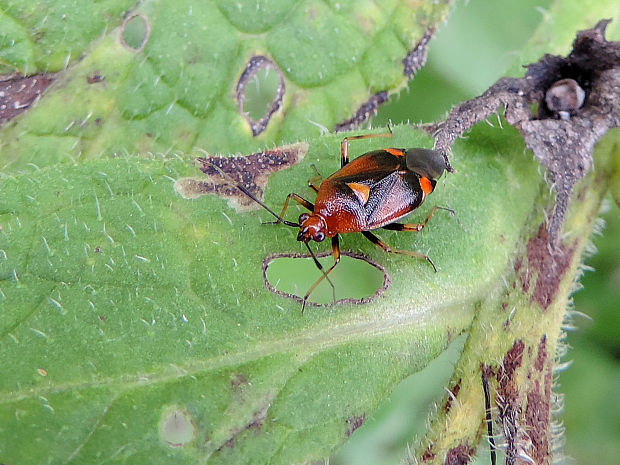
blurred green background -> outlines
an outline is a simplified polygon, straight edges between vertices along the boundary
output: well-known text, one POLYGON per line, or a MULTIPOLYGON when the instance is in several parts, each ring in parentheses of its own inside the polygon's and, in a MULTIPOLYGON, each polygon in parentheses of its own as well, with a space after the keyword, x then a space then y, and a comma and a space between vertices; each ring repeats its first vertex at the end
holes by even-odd
MULTIPOLYGON (((573 362, 558 378, 556 391, 564 394, 564 410, 555 418, 566 427, 564 452, 567 456, 566 463, 587 464, 617 464, 620 453, 620 403, 617 399, 620 385, 620 211, 610 198, 602 217, 607 224, 602 233, 591 238, 599 252, 587 259, 585 264, 596 270, 586 272, 581 281, 584 288, 575 294, 572 325, 576 328, 568 333, 566 340, 571 349, 561 362, 573 362)), ((427 122, 442 118, 453 105, 480 94, 506 72, 547 11, 550 0, 494 1, 472 0, 468 2, 458 2, 448 22, 438 33, 430 45, 427 65, 415 77, 410 87, 383 107, 372 122, 372 126, 385 126, 390 119, 395 123, 404 121, 427 122), (497 18, 510 18, 510 22, 498 22, 497 18)), ((380 411, 375 414, 329 462, 333 465, 372 465, 397 464, 404 456, 407 443, 423 433, 428 412, 441 398, 464 339, 460 337, 445 353, 422 372, 411 377, 399 386, 380 411)), ((489 463, 488 448, 479 449, 478 463, 489 463)))

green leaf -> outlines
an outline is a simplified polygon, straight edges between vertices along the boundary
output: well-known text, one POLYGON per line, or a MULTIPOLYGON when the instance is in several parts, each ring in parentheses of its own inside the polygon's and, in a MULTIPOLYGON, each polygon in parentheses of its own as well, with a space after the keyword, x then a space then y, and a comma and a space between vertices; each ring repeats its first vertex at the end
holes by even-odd
MULTIPOLYGON (((259 224, 270 217, 264 212, 237 211, 213 194, 189 200, 178 195, 176 180, 204 177, 187 153, 198 147, 214 152, 250 152, 280 142, 308 139, 310 149, 303 162, 269 177, 265 202, 277 209, 291 190, 311 194, 304 186, 315 170, 328 174, 337 170, 341 136, 307 137, 348 118, 377 91, 392 92, 404 84, 402 57, 447 14, 446 4, 384 2, 379 10, 373 2, 265 1, 255 5, 234 2, 144 1, 125 15, 120 1, 75 7, 69 2, 49 7, 38 2, 0 4, 0 58, 4 71, 64 70, 36 106, 3 127, 0 133, 0 416, 0 461, 11 463, 224 463, 308 463, 321 460, 353 433, 402 378, 423 368, 477 318, 460 373, 468 374, 462 392, 474 392, 474 410, 464 409, 450 432, 480 431, 476 415, 480 413, 479 354, 501 357, 517 331, 498 343, 499 333, 485 330, 503 325, 505 318, 484 319, 502 303, 504 278, 514 271, 514 262, 549 202, 546 184, 515 130, 480 127, 453 148, 457 174, 444 176, 425 205, 410 218, 421 222, 434 204, 454 208, 457 218, 438 212, 421 234, 381 233, 393 247, 429 253, 439 268, 436 275, 424 261, 385 254, 357 235, 345 235, 342 246, 384 266, 392 284, 371 303, 308 308, 302 317, 299 302, 270 292, 263 281, 263 260, 272 254, 303 252, 292 229, 259 224), (268 56, 281 71, 286 87, 283 103, 262 134, 255 138, 236 101, 237 83, 251 57, 268 56), (144 50, 136 50, 140 33, 125 31, 121 21, 135 14, 146 20, 144 50), (53 26, 44 34, 36 35, 47 20, 53 26)), ((390 146, 432 146, 430 138, 408 127, 397 127, 390 146)), ((604 183, 592 198, 584 188, 588 216, 577 217, 578 232, 586 238, 604 183)), ((562 314, 577 265, 577 252, 552 315, 562 314)), ((386 143, 374 140, 354 142, 352 152, 357 155, 386 143)), ((536 345, 541 326, 528 332, 528 348, 536 345)), ((528 297, 515 293, 510 302, 526 304, 528 297)))
MULTIPOLYGON (((175 193, 175 179, 201 176, 189 157, 131 157, 88 161, 77 165, 59 165, 5 178, 0 203, 0 269, 3 316, 0 352, 4 369, 0 377, 3 459, 15 463, 89 463, 95 460, 133 462, 147 455, 154 464, 171 456, 181 464, 207 459, 213 463, 280 463, 320 459, 353 432, 352 426, 367 417, 396 382, 423 367, 469 324, 475 305, 501 276, 542 182, 515 131, 481 128, 455 151, 463 175, 444 178, 419 214, 421 219, 435 203, 456 209, 458 219, 437 213, 422 234, 383 234, 392 246, 430 252, 440 269, 435 275, 427 264, 409 257, 389 256, 356 235, 345 236, 343 248, 363 253, 386 267, 393 284, 370 304, 309 308, 302 317, 299 302, 270 293, 262 281, 262 260, 270 253, 301 250, 290 228, 261 225, 257 212, 237 213, 212 194, 188 201, 175 193), (182 446, 171 447, 165 433, 171 411, 188 417, 193 429, 192 440, 182 446), (488 203, 488 192, 497 194, 497 202, 488 203), (511 199, 518 191, 521 201, 516 206, 511 199), (41 445, 33 451, 23 441, 41 445)), ((312 140, 304 162, 271 177, 265 201, 274 206, 313 173, 311 162, 326 173, 337 168, 341 134, 312 140)), ((393 141, 395 146, 429 146, 429 138, 408 127, 397 127, 393 141)), ((356 154, 378 145, 374 141, 355 143, 356 154)))
POLYGON ((113 29, 121 23, 124 12, 136 3, 132 0, 100 0, 95 2, 75 0, 62 0, 51 2, 38 1, 0 0, 0 74, 16 72, 23 74, 31 74, 39 72, 57 72, 78 60, 87 49, 107 28, 113 29))
MULTIPOLYGON (((37 1, 5 6, 7 26, 0 37, 0 56, 11 56, 9 66, 23 72, 61 69, 59 58, 72 64, 72 57, 84 53, 84 58, 63 71, 36 106, 1 130, 0 165, 15 172, 32 163, 40 167, 56 163, 135 153, 189 151, 196 146, 211 152, 252 152, 275 142, 296 141, 303 136, 320 133, 320 127, 332 128, 346 120, 377 92, 392 93, 406 84, 402 60, 435 25, 445 19, 450 3, 421 2, 411 5, 406 2, 383 2, 380 8, 372 1, 327 3, 315 0, 298 2, 270 1, 251 3, 180 0, 143 1, 125 15, 128 20, 119 25, 123 9, 131 6, 120 1, 88 3, 69 12, 70 2, 37 10, 37 1), (268 57, 285 85, 279 109, 272 115, 264 132, 256 138, 240 109, 238 83, 253 57, 268 57), (130 20, 137 15, 144 24, 144 49, 137 50, 126 43, 141 43, 130 20), (39 55, 52 54, 44 63, 39 55), (35 41, 40 33, 45 42, 35 41)), ((262 69, 246 84, 260 86, 262 69)))

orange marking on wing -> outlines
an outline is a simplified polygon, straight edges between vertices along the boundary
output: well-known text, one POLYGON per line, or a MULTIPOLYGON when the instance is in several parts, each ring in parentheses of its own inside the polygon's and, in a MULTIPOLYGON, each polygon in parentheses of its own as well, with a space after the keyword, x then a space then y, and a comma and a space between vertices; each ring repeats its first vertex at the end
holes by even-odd
POLYGON ((420 184, 422 189, 426 195, 431 194, 429 193, 433 192, 433 187, 431 182, 428 178, 424 177, 420 177, 420 184))
POLYGON ((393 148, 385 148, 384 150, 389 153, 395 156, 400 157, 404 156, 404 152, 402 150, 393 148))
POLYGON ((370 190, 369 186, 359 183, 347 183, 347 185, 353 191, 360 201, 363 206, 368 202, 370 190))

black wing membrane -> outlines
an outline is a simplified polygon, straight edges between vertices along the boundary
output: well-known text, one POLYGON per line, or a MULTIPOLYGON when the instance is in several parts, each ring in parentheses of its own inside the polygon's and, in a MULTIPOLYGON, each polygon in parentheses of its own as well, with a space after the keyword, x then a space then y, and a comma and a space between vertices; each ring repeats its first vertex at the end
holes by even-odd
POLYGON ((406 165, 408 169, 422 176, 435 180, 439 178, 447 168, 445 159, 441 153, 435 150, 419 148, 406 149, 405 153, 406 165))

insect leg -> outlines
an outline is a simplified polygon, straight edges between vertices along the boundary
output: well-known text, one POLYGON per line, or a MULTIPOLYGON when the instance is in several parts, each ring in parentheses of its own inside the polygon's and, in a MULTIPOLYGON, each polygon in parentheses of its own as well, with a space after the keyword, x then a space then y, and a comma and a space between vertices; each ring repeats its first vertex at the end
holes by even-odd
POLYGON ((398 231, 414 231, 419 232, 424 228, 425 224, 413 224, 409 223, 405 224, 397 223, 392 223, 382 227, 382 229, 398 231))
POLYGON ((349 145, 349 141, 354 140, 370 138, 387 137, 392 137, 393 133, 392 134, 391 122, 388 126, 389 132, 385 133, 375 134, 368 134, 353 136, 349 136, 344 138, 341 143, 341 168, 348 164, 349 160, 348 153, 349 145))
POLYGON ((383 226, 382 228, 387 230, 404 231, 414 231, 418 232, 422 230, 426 225, 433 215, 437 209, 440 209, 448 211, 454 216, 455 212, 452 210, 445 207, 438 206, 434 206, 431 210, 426 219, 422 223, 418 224, 414 224, 408 223, 404 224, 398 223, 393 223, 383 226))
POLYGON ((381 240, 375 235, 368 231, 362 231, 363 235, 374 244, 380 247, 386 252, 390 253, 394 253, 411 256, 417 258, 424 259, 430 263, 436 273, 437 271, 436 267, 430 258, 426 255, 411 251, 390 248, 386 243, 381 240))
POLYGON ((318 194, 319 188, 315 183, 319 183, 319 187, 322 180, 322 176, 320 174, 308 180, 308 186, 318 194))
POLYGON ((328 274, 336 267, 340 260, 340 252, 338 234, 332 238, 332 248, 334 260, 333 264, 330 268, 325 271, 312 252, 307 243, 306 244, 308 247, 318 269, 322 272, 322 276, 316 280, 306 293, 304 296, 302 306, 302 314, 303 314, 307 300, 316 287, 318 286, 323 279, 327 279, 327 280, 332 288, 333 296, 333 301, 336 301, 335 287, 329 278, 328 274))
POLYGON ((284 219, 285 213, 289 206, 289 202, 291 198, 307 209, 312 212, 314 210, 314 206, 312 203, 295 193, 290 193, 286 198, 283 208, 280 215, 275 215, 278 221, 270 222, 266 222, 263 224, 276 224, 283 223, 290 226, 299 227, 299 224, 290 222, 284 219))
POLYGON ((322 182, 323 177, 322 176, 314 164, 311 165, 311 166, 315 172, 315 176, 308 180, 308 186, 312 189, 317 193, 318 193, 319 187, 322 182), (317 185, 318 182, 318 187, 317 185))

